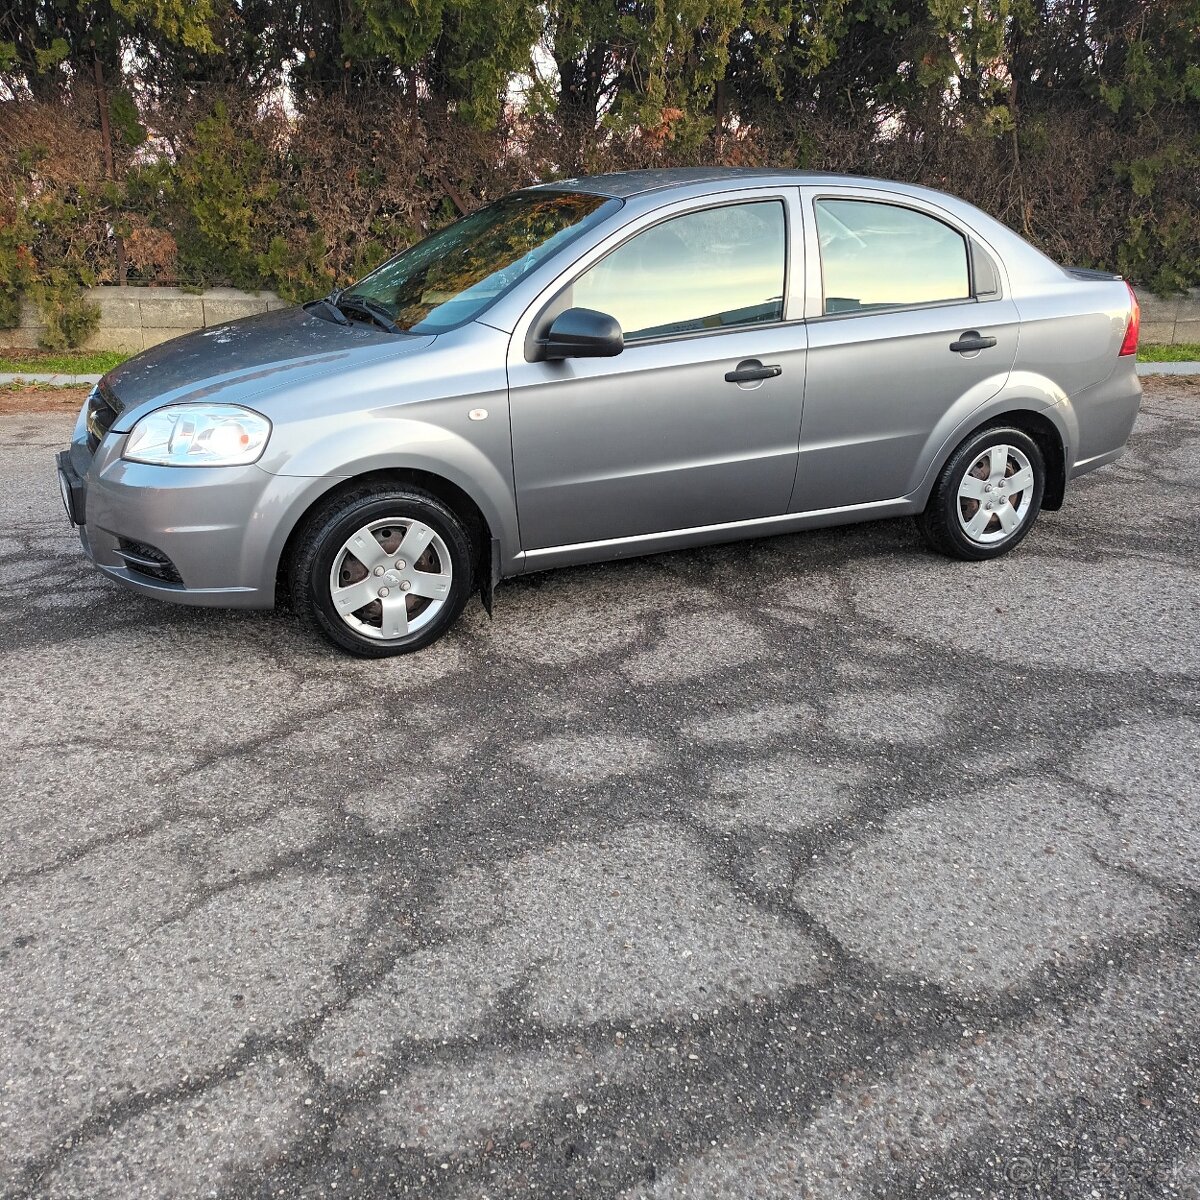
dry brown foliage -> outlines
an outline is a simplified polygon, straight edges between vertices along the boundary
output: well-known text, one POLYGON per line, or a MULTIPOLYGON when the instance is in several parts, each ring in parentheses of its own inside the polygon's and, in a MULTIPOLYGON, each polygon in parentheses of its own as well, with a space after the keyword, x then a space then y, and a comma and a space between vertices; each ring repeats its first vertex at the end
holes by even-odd
POLYGON ((781 111, 772 123, 691 142, 673 136, 679 109, 664 109, 660 125, 618 136, 604 131, 584 138, 569 135, 549 118, 514 115, 487 132, 447 116, 422 117, 401 99, 368 104, 330 100, 297 115, 234 93, 184 96, 143 114, 151 139, 138 150, 117 147, 120 186, 155 157, 170 167, 197 153, 197 129, 223 98, 234 140, 227 152, 238 180, 220 200, 231 208, 229 254, 223 258, 221 220, 205 232, 204 255, 196 256, 199 200, 182 188, 134 189, 111 203, 93 93, 85 87, 70 105, 56 106, 27 102, 0 105, 0 208, 17 193, 61 199, 77 208, 32 247, 39 258, 85 263, 101 282, 115 279, 114 232, 124 232, 129 278, 150 282, 223 283, 275 287, 285 294, 308 294, 327 283, 347 281, 454 216, 534 180, 621 169, 695 163, 813 167, 924 183, 963 196, 1018 230, 1059 261, 1117 267, 1129 229, 1166 213, 1195 211, 1194 182, 1163 173, 1152 197, 1137 196, 1117 165, 1168 148, 1183 131, 1139 132, 1137 144, 1066 104, 1045 116, 1024 115, 1020 147, 1010 131, 965 131, 934 111, 923 122, 881 127, 781 111))

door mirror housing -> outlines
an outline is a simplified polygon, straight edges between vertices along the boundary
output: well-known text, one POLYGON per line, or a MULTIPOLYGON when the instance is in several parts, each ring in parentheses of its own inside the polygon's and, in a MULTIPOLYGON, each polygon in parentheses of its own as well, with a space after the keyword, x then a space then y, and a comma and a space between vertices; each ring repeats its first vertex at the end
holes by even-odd
POLYGON ((563 311, 555 318, 542 343, 540 357, 544 360, 560 360, 568 358, 597 357, 612 357, 621 354, 624 345, 622 328, 613 316, 591 309, 576 307, 563 311))

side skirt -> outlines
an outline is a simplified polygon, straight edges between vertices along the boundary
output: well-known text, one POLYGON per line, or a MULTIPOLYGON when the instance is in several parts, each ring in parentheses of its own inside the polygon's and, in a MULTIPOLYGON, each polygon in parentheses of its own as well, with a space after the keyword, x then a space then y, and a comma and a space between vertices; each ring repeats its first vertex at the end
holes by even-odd
POLYGON ((517 573, 531 572, 564 566, 637 557, 697 546, 722 543, 795 532, 803 529, 832 526, 914 514, 920 511, 920 504, 909 496, 890 500, 707 526, 525 551, 516 556, 517 573))

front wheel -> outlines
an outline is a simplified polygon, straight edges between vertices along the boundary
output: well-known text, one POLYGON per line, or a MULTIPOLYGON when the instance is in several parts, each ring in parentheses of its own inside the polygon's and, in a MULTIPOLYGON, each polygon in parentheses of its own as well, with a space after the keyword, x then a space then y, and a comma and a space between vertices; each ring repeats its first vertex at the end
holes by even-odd
POLYGON ((924 511, 917 519, 918 526, 928 545, 942 553, 965 560, 983 560, 997 557, 1013 549, 1026 536, 1040 510, 1045 482, 1045 463, 1039 447, 1024 431, 1013 427, 993 426, 968 437, 954 452, 940 474, 924 511))
POLYGON ((289 577, 293 604, 302 620, 337 646, 359 656, 377 658, 416 651, 438 639, 457 618, 473 589, 474 565, 470 537, 460 518, 436 497, 419 489, 384 486, 342 495, 315 513, 300 536, 289 577))

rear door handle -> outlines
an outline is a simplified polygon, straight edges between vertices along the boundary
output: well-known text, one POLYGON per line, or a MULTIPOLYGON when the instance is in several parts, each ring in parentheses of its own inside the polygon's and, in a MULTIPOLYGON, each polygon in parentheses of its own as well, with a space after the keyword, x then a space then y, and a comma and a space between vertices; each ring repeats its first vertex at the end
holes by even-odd
POLYGON ((963 332, 960 339, 950 344, 949 349, 954 352, 962 353, 982 350, 996 346, 997 338, 989 336, 982 336, 976 331, 963 332))
POLYGON ((726 373, 724 377, 726 382, 741 383, 767 379, 777 377, 783 372, 780 365, 764 365, 757 358, 740 362, 736 369, 726 373))

